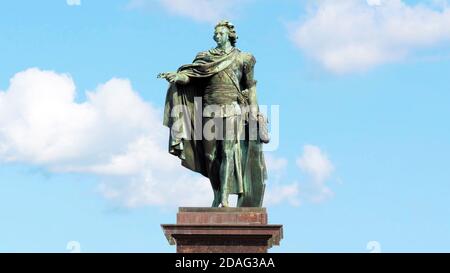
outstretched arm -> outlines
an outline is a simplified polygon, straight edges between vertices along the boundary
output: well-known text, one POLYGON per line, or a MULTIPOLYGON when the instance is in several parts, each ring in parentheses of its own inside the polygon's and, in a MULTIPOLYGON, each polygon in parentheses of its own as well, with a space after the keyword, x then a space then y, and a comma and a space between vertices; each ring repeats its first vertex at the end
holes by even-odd
MULTIPOLYGON (((156 78, 163 78, 167 80, 167 81, 171 83, 175 83, 184 85, 189 83, 190 82, 190 78, 185 71, 180 71, 182 72, 171 72, 159 73, 156 78)), ((204 62, 204 58, 208 55, 208 51, 204 51, 199 53, 198 53, 193 61, 193 64, 202 63, 204 62)))

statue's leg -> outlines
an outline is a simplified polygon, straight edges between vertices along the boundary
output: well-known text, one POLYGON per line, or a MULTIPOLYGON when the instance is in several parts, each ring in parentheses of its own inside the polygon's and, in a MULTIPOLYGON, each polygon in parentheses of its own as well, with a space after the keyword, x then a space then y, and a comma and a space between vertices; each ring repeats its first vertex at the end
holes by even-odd
POLYGON ((246 198, 246 191, 244 183, 245 179, 243 176, 242 163, 243 158, 242 157, 242 153, 240 145, 239 148, 236 149, 235 154, 235 165, 238 188, 239 190, 237 203, 237 207, 242 207, 246 198))
POLYGON ((237 142, 235 127, 236 117, 228 117, 224 119, 224 130, 225 134, 224 139, 221 143, 221 166, 220 170, 221 186, 221 202, 224 207, 228 206, 228 198, 230 193, 238 193, 236 187, 234 187, 237 178, 236 177, 235 155, 237 142))
POLYGON ((213 188, 214 197, 211 207, 219 207, 221 199, 220 194, 220 189, 213 188))
POLYGON ((243 159, 242 147, 241 140, 245 140, 245 135, 244 120, 242 116, 237 116, 236 124, 237 140, 235 152, 235 166, 239 192, 238 194, 237 207, 242 207, 244 203, 246 191, 245 190, 244 182, 243 159))
POLYGON ((221 202, 223 207, 228 207, 228 199, 230 191, 230 180, 234 178, 232 176, 234 173, 234 163, 232 150, 229 149, 228 141, 224 140, 222 143, 223 151, 222 149, 222 154, 220 170, 220 179, 221 185, 220 183, 221 193, 221 202))
MULTIPOLYGON (((203 145, 206 165, 208 172, 208 176, 210 180, 214 196, 214 198, 211 207, 218 207, 221 201, 220 190, 220 178, 219 173, 220 167, 220 163, 217 159, 217 151, 216 147, 218 142, 214 139, 209 140, 204 138, 202 141, 203 145)), ((209 119, 205 118, 204 123, 209 119)))
POLYGON ((208 147, 208 149, 205 149, 206 159, 206 165, 207 163, 209 181, 211 182, 211 186, 214 194, 214 198, 211 206, 214 207, 218 207, 220 204, 221 199, 220 198, 220 175, 219 177, 220 166, 218 160, 217 160, 215 155, 216 147, 215 141, 208 141, 208 145, 203 145, 208 147))
POLYGON ((244 193, 240 193, 239 195, 238 193, 237 207, 242 207, 242 205, 244 201, 244 193))

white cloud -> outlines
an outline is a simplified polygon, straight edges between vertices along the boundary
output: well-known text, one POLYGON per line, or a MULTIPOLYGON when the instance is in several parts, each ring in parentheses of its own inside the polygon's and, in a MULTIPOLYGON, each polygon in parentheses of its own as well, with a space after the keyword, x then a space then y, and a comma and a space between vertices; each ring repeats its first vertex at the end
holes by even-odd
POLYGON ((381 0, 367 0, 367 4, 371 6, 380 6, 382 2, 381 0))
POLYGON ((279 177, 285 173, 288 164, 288 160, 287 159, 282 157, 278 157, 267 151, 264 155, 265 161, 267 168, 267 170, 270 176, 274 176, 279 177))
POLYGON ((81 0, 66 0, 67 5, 72 6, 77 6, 81 5, 81 0))
POLYGON ((212 191, 209 183, 204 177, 195 177, 181 170, 182 166, 177 165, 176 168, 172 168, 170 173, 157 171, 157 166, 153 166, 148 170, 143 170, 138 175, 132 176, 127 176, 125 184, 123 178, 111 176, 99 185, 99 190, 106 198, 117 201, 130 208, 145 206, 158 206, 165 207, 186 206, 209 207, 213 198, 212 191))
POLYGON ((331 178, 335 168, 327 156, 319 147, 312 145, 304 145, 302 154, 296 159, 296 164, 303 176, 300 182, 295 181, 290 183, 283 182, 288 164, 288 159, 281 157, 277 157, 270 153, 266 153, 265 157, 268 170, 269 178, 267 186, 267 192, 264 201, 264 205, 271 206, 281 204, 285 202, 293 206, 298 206, 306 202, 320 203, 329 199, 334 195, 333 191, 328 187, 327 183, 331 178))
POLYGON ((169 13, 180 16, 190 18, 196 21, 203 22, 208 22, 215 23, 220 20, 233 18, 236 13, 239 9, 247 0, 241 1, 243 0, 131 0, 128 5, 129 8, 139 8, 152 7, 156 4, 158 4, 168 11, 169 13))
POLYGON ((297 182, 287 184, 282 182, 282 180, 286 173, 288 162, 287 158, 276 156, 269 152, 266 152, 264 156, 267 168, 268 174, 267 188, 264 199, 264 205, 267 206, 279 205, 285 202, 293 206, 297 206, 300 205, 300 195, 299 186, 297 182))
POLYGON ((301 203, 299 198, 300 192, 298 183, 295 182, 290 184, 282 185, 284 184, 277 183, 271 186, 265 195, 264 201, 264 205, 267 206, 277 205, 281 203, 286 202, 293 206, 299 206, 301 203))
POLYGON ((409 5, 400 0, 343 0, 339 1, 331 0, 321 0, 312 7, 305 19, 291 28, 291 38, 298 47, 328 70, 337 73, 345 73, 365 70, 384 63, 399 61, 412 54, 416 49, 430 49, 450 40, 450 9, 447 4, 441 1, 431 4, 427 1, 421 4, 409 5))
POLYGON ((95 91, 87 92, 87 100, 82 103, 75 103, 75 84, 70 76, 33 68, 16 74, 10 81, 10 87, 4 92, 0 92, 0 161, 29 163, 44 167, 53 171, 90 173, 99 175, 102 181, 100 192, 105 196, 130 207, 146 205, 168 206, 187 205, 209 205, 212 199, 212 192, 208 181, 199 175, 195 175, 180 165, 179 160, 167 152, 167 128, 162 126, 161 114, 152 106, 141 99, 133 89, 129 81, 122 79, 113 79, 97 87, 95 91))
POLYGON ((0 119, 0 138, 3 145, 1 159, 8 161, 23 161, 60 167, 90 159, 96 162, 101 161, 121 151, 122 144, 131 142, 138 136, 144 135, 152 130, 150 121, 156 122, 156 110, 141 100, 133 90, 129 82, 121 79, 113 79, 98 87, 96 91, 87 93, 88 101, 81 103, 75 103, 75 86, 70 76, 37 69, 29 69, 15 75, 11 80, 8 90, 2 94, 2 103, 0 119))
POLYGON ((326 154, 321 151, 319 147, 311 145, 305 145, 303 148, 303 152, 296 162, 301 171, 306 174, 309 178, 309 184, 305 184, 304 190, 307 191, 310 200, 314 202, 321 202, 333 196, 334 194, 330 188, 326 184, 327 181, 331 176, 334 170, 334 166, 328 158, 326 154))

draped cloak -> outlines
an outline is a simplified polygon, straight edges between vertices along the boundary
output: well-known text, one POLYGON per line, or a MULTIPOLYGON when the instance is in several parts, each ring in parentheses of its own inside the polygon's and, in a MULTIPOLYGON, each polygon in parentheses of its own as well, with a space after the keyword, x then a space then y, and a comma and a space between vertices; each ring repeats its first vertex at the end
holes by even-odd
MULTIPOLYGON (((184 85, 171 83, 167 91, 164 114, 164 125, 170 128, 169 145, 169 153, 178 157, 184 167, 208 177, 208 172, 203 148, 202 137, 203 128, 202 123, 202 111, 203 106, 196 98, 202 97, 204 92, 206 79, 217 73, 226 69, 239 58, 244 61, 244 69, 253 69, 255 60, 253 56, 234 48, 231 52, 224 54, 218 54, 213 50, 199 53, 192 64, 182 65, 177 72, 187 75, 190 79, 188 84, 184 85)), ((243 195, 239 202, 237 207, 261 207, 263 199, 267 174, 262 148, 262 144, 259 139, 251 140, 247 138, 240 140, 238 146, 240 158, 234 164, 239 164, 242 171, 243 195)), ((246 98, 242 91, 242 83, 236 83, 240 98, 246 98)), ((238 101, 243 106, 248 103, 248 99, 238 101)), ((249 125, 246 123, 246 131, 249 125)))

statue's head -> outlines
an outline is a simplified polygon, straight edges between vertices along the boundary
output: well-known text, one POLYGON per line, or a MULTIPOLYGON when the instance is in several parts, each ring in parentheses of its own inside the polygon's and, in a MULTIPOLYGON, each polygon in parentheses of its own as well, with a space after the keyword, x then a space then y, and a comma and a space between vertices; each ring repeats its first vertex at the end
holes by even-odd
POLYGON ((228 40, 232 44, 230 45, 235 46, 237 38, 238 38, 234 25, 230 22, 226 20, 222 20, 224 21, 221 21, 215 26, 214 39, 219 45, 226 43, 228 40))

